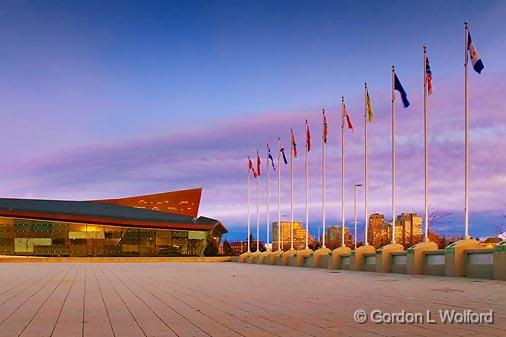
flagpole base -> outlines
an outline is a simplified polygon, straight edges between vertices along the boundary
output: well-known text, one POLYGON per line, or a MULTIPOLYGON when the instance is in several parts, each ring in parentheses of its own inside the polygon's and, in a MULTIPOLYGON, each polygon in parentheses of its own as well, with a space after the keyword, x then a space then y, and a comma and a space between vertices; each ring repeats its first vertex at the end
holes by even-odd
POLYGON ((396 243, 392 243, 384 246, 376 250, 376 272, 386 273, 390 272, 391 259, 392 253, 397 252, 403 252, 404 250, 403 245, 396 243))
POLYGON ((300 267, 304 267, 305 265, 305 261, 307 256, 310 256, 313 252, 314 251, 308 248, 297 252, 295 266, 300 267))
POLYGON ((239 262, 242 263, 246 263, 248 258, 251 253, 252 252, 246 252, 239 255, 239 262))
POLYGON ((257 264, 268 264, 269 259, 272 252, 268 251, 265 251, 261 253, 258 255, 257 261, 257 264))
POLYGON ((247 263, 250 264, 256 264, 257 262, 257 258, 260 254, 260 252, 254 252, 250 254, 247 259, 247 263))
POLYGON ((424 266, 425 260, 424 262, 425 257, 424 252, 429 251, 434 251, 438 250, 438 246, 435 242, 425 241, 416 244, 411 247, 407 249, 407 274, 416 275, 420 275, 424 274, 424 266))
POLYGON ((368 246, 362 246, 355 249, 351 252, 350 265, 350 270, 356 271, 360 271, 364 270, 365 257, 364 254, 375 254, 376 251, 374 246, 370 245, 366 245, 368 246))
POLYGON ((267 264, 273 265, 277 265, 280 258, 282 258, 283 251, 281 250, 277 250, 273 252, 270 253, 267 264))
POLYGON ((314 268, 328 268, 329 258, 329 253, 332 251, 328 248, 320 248, 315 251, 314 252, 312 256, 312 261, 311 267, 314 268))
POLYGON ((445 249, 445 276, 457 277, 461 277, 465 275, 465 249, 478 249, 482 248, 478 240, 470 239, 464 239, 455 242, 449 245, 445 249))
POLYGON ((349 247, 343 246, 341 247, 335 248, 332 252, 328 266, 328 269, 341 269, 341 257, 345 255, 349 255, 351 253, 351 249, 349 247))
POLYGON ((287 266, 289 266, 290 257, 295 256, 295 254, 298 252, 294 249, 290 249, 290 250, 284 252, 282 256, 282 265, 287 266))

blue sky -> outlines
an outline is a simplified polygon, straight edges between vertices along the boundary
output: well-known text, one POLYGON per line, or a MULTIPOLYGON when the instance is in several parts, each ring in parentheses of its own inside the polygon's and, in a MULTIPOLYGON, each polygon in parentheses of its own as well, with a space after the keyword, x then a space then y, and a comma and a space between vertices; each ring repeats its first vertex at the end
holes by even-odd
MULTIPOLYGON (((506 5, 501 1, 199 1, 9 1, 0 4, 0 39, 2 43, 0 69, 0 109, 4 122, 0 127, 4 138, 2 149, 8 164, 1 169, 0 190, 2 196, 79 199, 112 197, 200 186, 205 188, 202 212, 222 219, 231 229, 244 226, 244 202, 242 176, 243 158, 291 127, 296 120, 299 129, 308 114, 315 113, 313 123, 317 129, 320 107, 337 110, 340 96, 347 96, 352 114, 360 111, 361 90, 364 80, 369 83, 381 130, 377 130, 379 167, 388 176, 388 95, 391 65, 395 64, 414 106, 419 102, 422 68, 421 47, 427 44, 434 77, 434 102, 433 137, 435 158, 449 158, 461 165, 462 128, 463 20, 470 20, 472 35, 486 67, 483 75, 471 74, 471 89, 477 97, 471 101, 476 156, 501 144, 506 137, 506 120, 499 94, 503 88, 506 32, 503 21, 506 5)), ((506 183, 504 170, 505 156, 498 153, 490 162, 471 169, 472 177, 488 177, 490 181, 471 184, 471 205, 492 217, 505 201, 501 200, 506 183)), ((406 152, 399 164, 406 181, 419 183, 419 173, 410 176, 411 165, 420 164, 419 119, 410 122, 408 117, 400 121, 399 128, 411 130, 413 137, 400 134, 401 153, 406 152), (410 164, 410 156, 418 158, 410 164)), ((458 186, 444 186, 444 173, 453 161, 439 165, 436 159, 430 172, 441 173, 442 181, 434 184, 436 206, 460 212, 462 192, 460 175, 458 186)), ((419 188, 399 193, 406 202, 404 209, 420 210, 419 188)), ((378 211, 388 212, 389 207, 380 202, 389 182, 377 175, 378 211)), ((360 148, 358 144, 349 159, 360 168, 360 148)), ((338 202, 338 186, 329 186, 331 198, 338 202)), ((316 199, 312 219, 318 220, 318 207, 316 199)), ((338 211, 329 214, 338 222, 338 211)), ((313 194, 317 196, 319 187, 315 184, 313 194)), ((477 224, 490 221, 475 218, 477 224)))

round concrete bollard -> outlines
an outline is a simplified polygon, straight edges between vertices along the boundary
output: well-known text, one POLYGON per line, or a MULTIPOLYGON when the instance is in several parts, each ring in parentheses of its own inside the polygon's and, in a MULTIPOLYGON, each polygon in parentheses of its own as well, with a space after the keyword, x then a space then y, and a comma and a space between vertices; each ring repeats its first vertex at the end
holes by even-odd
POLYGON ((340 269, 341 260, 341 256, 343 255, 347 255, 351 253, 351 249, 349 247, 343 246, 345 247, 339 247, 333 250, 332 253, 330 261, 328 267, 328 269, 340 269))
POLYGON ((246 263, 248 258, 251 253, 250 252, 246 252, 240 255, 239 256, 239 262, 242 263, 246 263))
MULTIPOLYGON (((315 251, 312 256, 312 267, 314 268, 318 268, 322 267, 321 264, 322 255, 323 256, 328 256, 328 255, 331 251, 330 249, 325 247, 326 248, 321 248, 315 251)), ((328 264, 327 266, 323 266, 324 268, 328 268, 328 264)))
POLYGON ((296 262, 296 266, 299 267, 304 267, 305 263, 305 258, 314 252, 310 249, 303 249, 297 253, 296 262))

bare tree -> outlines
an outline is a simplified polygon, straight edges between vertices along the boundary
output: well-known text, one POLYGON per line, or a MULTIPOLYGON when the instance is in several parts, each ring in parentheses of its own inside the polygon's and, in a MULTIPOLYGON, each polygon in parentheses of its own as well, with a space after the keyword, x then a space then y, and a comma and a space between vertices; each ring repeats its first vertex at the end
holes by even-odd
POLYGON ((445 211, 441 209, 433 207, 429 207, 429 228, 433 231, 434 231, 439 228, 447 222, 444 220, 453 214, 450 212, 445 211))
MULTIPOLYGON (((498 235, 502 234, 506 232, 506 224, 505 222, 501 222, 503 223, 500 223, 493 225, 495 232, 498 235)), ((504 219, 506 222, 506 211, 502 209, 499 209, 498 211, 499 213, 504 219)), ((505 206, 506 208, 506 205, 505 206)))

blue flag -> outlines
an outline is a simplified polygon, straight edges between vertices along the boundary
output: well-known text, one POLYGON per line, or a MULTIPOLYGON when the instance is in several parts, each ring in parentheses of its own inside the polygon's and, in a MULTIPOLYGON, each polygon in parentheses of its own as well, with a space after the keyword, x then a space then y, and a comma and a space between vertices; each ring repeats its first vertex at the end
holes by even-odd
POLYGON ((283 148, 281 148, 280 151, 282 154, 284 163, 285 163, 286 166, 288 163, 286 156, 284 151, 286 150, 283 148))
POLYGON ((398 91, 400 93, 403 104, 405 108, 409 107, 410 103, 407 97, 407 94, 398 78, 396 74, 394 74, 394 89, 398 91))
POLYGON ((276 170, 274 162, 274 160, 271 154, 270 148, 267 144, 268 154, 268 158, 271 162, 273 170, 276 170))
MULTIPOLYGON (((472 61, 473 68, 477 73, 481 74, 481 72, 484 68, 484 66, 480 56, 471 38, 471 36, 468 29, 467 34, 467 49, 471 58, 471 63, 472 61)), ((466 65, 467 63, 467 56, 466 58, 466 65)))

